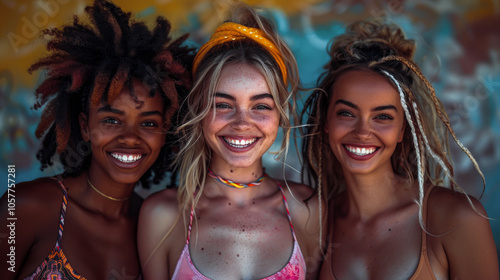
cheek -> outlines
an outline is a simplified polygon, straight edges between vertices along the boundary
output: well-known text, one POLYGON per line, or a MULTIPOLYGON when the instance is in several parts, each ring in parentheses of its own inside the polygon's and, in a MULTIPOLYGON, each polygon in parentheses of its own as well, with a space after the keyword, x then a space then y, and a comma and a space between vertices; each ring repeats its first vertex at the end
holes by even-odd
POLYGON ((374 128, 381 137, 383 137, 384 141, 388 144, 392 143, 392 142, 396 143, 401 141, 403 135, 403 131, 401 131, 401 127, 399 126, 382 126, 374 128))
POLYGON ((253 118, 255 123, 259 123, 261 127, 262 127, 276 138, 278 132, 280 127, 280 119, 279 115, 264 115, 260 116, 257 116, 253 118))
POLYGON ((107 134, 101 129, 97 126, 95 126, 89 130, 90 136, 90 141, 95 144, 100 142, 104 139, 106 138, 107 134))
POLYGON ((158 132, 149 132, 145 133, 143 137, 148 143, 151 147, 153 149, 161 149, 165 142, 165 139, 166 135, 160 131, 156 131, 158 132))
POLYGON ((331 139, 340 139, 350 133, 355 129, 354 124, 354 122, 350 122, 339 120, 329 120, 328 125, 325 129, 331 139))

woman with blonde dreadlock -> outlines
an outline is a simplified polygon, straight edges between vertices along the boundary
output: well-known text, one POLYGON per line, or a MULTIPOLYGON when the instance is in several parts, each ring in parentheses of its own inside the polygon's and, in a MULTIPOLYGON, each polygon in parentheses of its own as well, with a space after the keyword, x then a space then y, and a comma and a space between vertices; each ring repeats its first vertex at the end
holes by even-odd
MULTIPOLYGON (((97 0, 85 10, 90 20, 89 26, 81 23, 76 16, 72 25, 46 32, 54 37, 47 44, 50 55, 32 66, 29 70, 46 69, 47 74, 43 82, 36 90, 37 108, 46 105, 35 134, 43 139, 41 148, 37 155, 44 169, 52 164, 57 155, 65 170, 61 177, 43 178, 16 185, 16 226, 15 245, 2 241, 0 247, 3 257, 15 246, 14 263, 2 261, 0 265, 0 279, 137 279, 141 274, 136 245, 137 211, 133 210, 130 197, 137 182, 147 185, 152 182, 159 183, 168 169, 171 153, 166 141, 166 132, 172 124, 171 119, 179 107, 179 99, 186 94, 191 81, 190 67, 193 57, 191 49, 180 46, 187 36, 172 41, 169 35, 170 23, 159 16, 152 31, 143 22, 132 22, 131 16, 113 4, 104 0, 97 0)), ((10 198, 5 194, 1 201, 1 223, 7 222, 7 206, 10 198)), ((2 235, 7 235, 9 228, 2 224, 2 235)))
POLYGON ((180 182, 178 190, 164 190, 148 198, 141 209, 138 235, 139 253, 145 279, 295 279, 316 278, 321 256, 320 244, 319 199, 312 189, 305 185, 275 180, 268 176, 263 168, 262 157, 275 141, 281 125, 284 137, 279 154, 286 154, 290 130, 291 98, 297 89, 299 81, 296 61, 290 50, 276 32, 270 22, 246 5, 238 5, 232 11, 231 20, 219 26, 209 41, 200 48, 193 62, 194 86, 187 99, 188 113, 179 129, 184 138, 178 155, 180 182))
POLYGON ((302 115, 308 117, 303 149, 305 165, 311 180, 319 185, 329 199, 329 241, 326 258, 321 269, 321 279, 499 279, 498 262, 492 232, 484 209, 476 199, 467 195, 454 180, 447 135, 451 134, 455 141, 469 157, 481 175, 479 168, 469 151, 456 138, 444 109, 431 86, 412 59, 415 49, 414 41, 406 39, 401 29, 395 25, 374 20, 352 23, 344 34, 334 38, 329 49, 331 59, 319 81, 319 86, 308 99, 302 115))

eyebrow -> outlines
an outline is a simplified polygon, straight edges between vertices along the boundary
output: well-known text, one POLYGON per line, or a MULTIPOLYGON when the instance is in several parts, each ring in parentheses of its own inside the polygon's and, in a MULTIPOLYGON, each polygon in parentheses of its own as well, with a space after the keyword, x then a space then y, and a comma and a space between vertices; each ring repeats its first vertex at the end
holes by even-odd
POLYGON ((259 94, 251 97, 251 100, 254 101, 258 100, 265 99, 269 98, 274 100, 272 95, 268 93, 261 93, 263 94, 259 94))
MULTIPOLYGON (((258 94, 251 97, 250 100, 253 101, 264 99, 268 98, 273 99, 273 97, 271 94, 267 93, 261 93, 263 94, 258 94)), ((236 98, 233 96, 229 94, 224 93, 216 92, 215 96, 221 98, 230 99, 228 100, 236 101, 236 98)))
MULTIPOLYGON (((372 109, 372 111, 377 111, 390 110, 394 110, 397 112, 398 112, 397 108, 395 106, 391 105, 382 105, 384 106, 379 106, 372 109)), ((345 105, 353 108, 359 110, 359 107, 353 103, 350 102, 345 100, 340 99, 335 102, 335 105, 339 104, 343 104, 345 105)))
POLYGON ((228 94, 224 93, 216 92, 215 95, 215 97, 223 98, 228 99, 234 101, 236 101, 236 98, 228 94))
MULTIPOLYGON (((116 114, 121 115, 125 115, 125 112, 112 107, 109 105, 107 105, 97 110, 97 113, 103 112, 107 112, 116 114)), ((143 116, 152 116, 156 115, 163 116, 161 112, 157 110, 153 110, 155 111, 146 111, 141 113, 140 115, 143 116)))

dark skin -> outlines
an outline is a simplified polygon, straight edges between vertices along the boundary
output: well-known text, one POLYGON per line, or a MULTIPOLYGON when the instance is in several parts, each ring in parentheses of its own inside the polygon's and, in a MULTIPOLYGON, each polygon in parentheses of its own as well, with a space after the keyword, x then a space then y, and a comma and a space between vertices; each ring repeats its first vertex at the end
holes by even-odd
MULTIPOLYGON (((140 109, 126 88, 112 104, 104 104, 90 109, 88 115, 80 114, 80 125, 83 139, 91 142, 92 156, 90 167, 79 175, 61 179, 68 192, 68 200, 61 248, 76 273, 88 279, 137 278, 140 274, 140 269, 136 244, 137 214, 129 211, 130 200, 114 201, 101 195, 91 188, 87 181, 87 175, 95 187, 104 194, 117 198, 130 197, 137 181, 149 169, 156 159, 165 140, 163 129, 163 102, 160 94, 156 94, 153 98, 147 96, 148 90, 138 80, 134 80, 135 95, 145 103, 140 109), (122 158, 126 155, 133 156, 129 160, 122 158)), ((24 278, 32 274, 53 249, 56 244, 63 192, 55 180, 48 178, 42 178, 29 182, 21 183, 16 186, 16 269, 14 274, 7 270, 8 266, 7 262, 0 262, 2 279, 24 278)), ((0 201, 2 223, 7 222, 7 197, 5 194, 0 201)), ((0 251, 7 252, 9 245, 1 240, 0 251)), ((8 233, 6 225, 2 225, 2 233, 8 233)))

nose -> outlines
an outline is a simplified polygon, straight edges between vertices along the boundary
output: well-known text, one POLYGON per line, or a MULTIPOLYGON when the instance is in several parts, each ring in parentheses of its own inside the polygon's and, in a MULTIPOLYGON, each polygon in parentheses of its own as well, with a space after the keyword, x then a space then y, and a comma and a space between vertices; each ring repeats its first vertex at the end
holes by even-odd
POLYGON ((366 139, 370 137, 371 135, 371 127, 369 121, 361 119, 360 119, 356 122, 356 126, 353 132, 355 137, 359 138, 360 139, 366 139))
POLYGON ((250 128, 252 123, 250 114, 247 110, 237 109, 235 113, 234 114, 234 118, 231 124, 231 127, 235 129, 241 130, 245 130, 250 128))
POLYGON ((122 133, 118 136, 118 142, 123 144, 132 145, 137 145, 139 144, 141 140, 140 139, 139 132, 137 127, 133 125, 128 125, 123 128, 123 129, 122 133))

